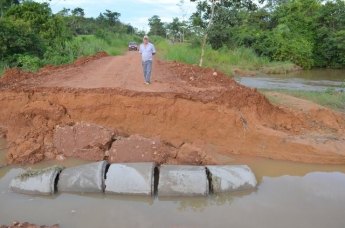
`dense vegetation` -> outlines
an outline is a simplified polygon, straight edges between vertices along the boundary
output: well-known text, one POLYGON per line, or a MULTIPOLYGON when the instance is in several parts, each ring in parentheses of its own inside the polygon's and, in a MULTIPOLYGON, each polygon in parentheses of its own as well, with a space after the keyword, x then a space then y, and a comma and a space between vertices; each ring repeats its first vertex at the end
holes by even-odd
POLYGON ((72 9, 74 10, 65 9, 56 14, 52 13, 51 9, 47 3, 39 3, 32 1, 25 1, 1 0, 0 9, 0 71, 6 67, 19 67, 33 71, 46 64, 59 64, 68 63, 80 56, 93 54, 99 51, 106 51, 111 54, 119 54, 125 51, 128 40, 138 39, 134 34, 134 27, 121 23, 119 19, 120 14, 109 10, 99 15, 96 19, 92 18, 85 18, 84 10, 80 8, 72 9))
POLYGON ((260 6, 249 0, 192 0, 198 3, 197 10, 188 21, 181 21, 177 18, 170 24, 163 24, 157 16, 150 18, 151 34, 169 37, 174 42, 187 38, 193 42, 200 42, 207 31, 209 45, 215 50, 222 50, 226 49, 233 50, 244 47, 253 50, 257 55, 266 57, 271 61, 290 61, 305 68, 318 67, 345 68, 345 0, 265 0, 260 6), (211 27, 206 29, 211 17, 211 4, 215 4, 214 16, 211 27))
MULTIPOLYGON (((174 18, 171 23, 165 23, 156 15, 151 17, 148 22, 150 29, 149 34, 162 37, 157 44, 163 57, 197 64, 203 39, 207 33, 207 44, 205 50, 206 66, 218 68, 226 72, 230 72, 233 66, 249 69, 260 69, 269 72, 282 72, 296 64, 305 68, 318 67, 345 68, 345 2, 341 0, 268 0, 264 1, 240 0, 190 0, 197 3, 197 9, 188 20, 183 9, 184 1, 180 0, 181 18, 174 18), (212 3, 215 7, 212 12, 212 3), (214 10, 213 18, 211 14, 214 10)), ((92 54, 98 51, 104 50, 114 55, 124 52, 128 40, 138 40, 144 33, 138 31, 130 25, 121 23, 119 13, 108 10, 102 13, 96 18, 86 18, 83 8, 64 9, 54 15, 48 3, 39 3, 29 0, 0 0, 0 72, 7 67, 21 67, 28 70, 35 70, 46 64, 56 64, 69 63, 79 56, 92 54)))
MULTIPOLYGON (((256 71, 257 70, 266 73, 284 74, 294 69, 295 65, 289 62, 272 62, 266 57, 259 57, 252 49, 244 47, 238 47, 230 49, 225 47, 215 50, 208 46, 205 51, 205 62, 204 66, 216 69, 230 75, 237 69, 256 71)), ((163 59, 168 60, 172 60, 182 62, 189 64, 197 64, 200 57, 200 45, 196 44, 182 43, 176 43, 172 45, 169 41, 157 37, 153 37, 156 45, 159 50, 158 56, 163 59)))

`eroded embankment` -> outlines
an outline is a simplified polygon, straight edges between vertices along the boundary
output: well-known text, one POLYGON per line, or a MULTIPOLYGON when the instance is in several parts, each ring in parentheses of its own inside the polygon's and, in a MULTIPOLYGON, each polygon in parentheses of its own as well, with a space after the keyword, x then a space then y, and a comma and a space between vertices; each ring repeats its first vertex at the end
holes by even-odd
MULTIPOLYGON (((340 148, 345 148, 343 116, 328 112, 326 121, 309 119, 307 115, 289 113, 270 105, 264 97, 255 91, 243 87, 239 87, 232 90, 218 92, 207 96, 198 94, 148 93, 129 91, 117 89, 78 89, 56 88, 21 89, 3 89, 0 93, 0 122, 3 128, 7 130, 7 137, 10 147, 8 157, 9 163, 33 163, 46 159, 54 159, 63 156, 73 156, 70 151, 57 150, 54 141, 54 135, 58 127, 73 126, 78 122, 93 123, 114 131, 111 143, 115 143, 118 138, 136 134, 149 138, 159 137, 160 142, 152 141, 153 145, 163 142, 161 146, 146 159, 162 163, 194 163, 198 164, 217 163, 222 163, 213 157, 214 153, 251 155, 269 158, 314 163, 345 164, 345 153, 340 148)), ((87 147, 77 151, 75 156, 92 160, 111 159, 109 153, 111 145, 97 147, 101 156, 92 157, 88 154, 90 145, 86 143, 87 147)), ((137 157, 132 157, 129 161, 142 160, 143 155, 139 152, 137 157)), ((116 148, 112 153, 119 154, 116 148)), ((135 145, 139 149, 137 140, 135 145)))
POLYGON ((216 154, 240 154, 295 161, 315 163, 345 164, 345 116, 323 108, 306 111, 292 110, 272 106, 266 98, 255 90, 244 87, 220 72, 205 68, 173 62, 154 61, 154 83, 149 86, 143 85, 140 65, 132 63, 141 59, 134 53, 128 53, 124 56, 108 57, 106 53, 101 53, 94 56, 83 58, 70 65, 55 67, 45 67, 37 73, 26 73, 16 69, 8 70, 0 81, 0 135, 5 134, 9 143, 8 163, 33 163, 46 159, 62 159, 67 156, 91 160, 99 160, 106 159, 112 162, 127 162, 154 161, 158 163, 175 163, 198 164, 223 163, 216 154))

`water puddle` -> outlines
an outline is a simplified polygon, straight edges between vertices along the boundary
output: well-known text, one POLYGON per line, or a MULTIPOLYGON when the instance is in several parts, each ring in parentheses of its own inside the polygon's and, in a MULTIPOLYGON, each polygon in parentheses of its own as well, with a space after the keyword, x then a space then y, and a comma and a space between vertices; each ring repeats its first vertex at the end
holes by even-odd
MULTIPOLYGON (((287 228, 295 227, 312 228, 345 228, 345 166, 313 165, 239 156, 223 157, 230 164, 248 164, 254 171, 259 181, 258 188, 254 191, 211 196, 204 198, 162 198, 107 196, 103 194, 58 194, 52 197, 36 197, 12 193, 8 188, 10 180, 21 171, 13 167, 0 168, 0 224, 9 224, 16 220, 40 224, 58 224, 62 227, 196 227, 256 227, 274 228, 278 227, 287 228)), ((85 163, 84 161, 70 159, 63 162, 63 166, 73 166, 85 163)), ((36 168, 49 166, 58 162, 46 162, 33 166, 36 168)))
POLYGON ((241 84, 252 88, 265 89, 278 89, 293 90, 316 91, 324 91, 327 89, 332 88, 338 91, 345 91, 344 85, 345 85, 345 70, 311 70, 309 71, 305 71, 295 72, 287 74, 273 75, 259 75, 255 77, 236 77, 235 80, 241 84))

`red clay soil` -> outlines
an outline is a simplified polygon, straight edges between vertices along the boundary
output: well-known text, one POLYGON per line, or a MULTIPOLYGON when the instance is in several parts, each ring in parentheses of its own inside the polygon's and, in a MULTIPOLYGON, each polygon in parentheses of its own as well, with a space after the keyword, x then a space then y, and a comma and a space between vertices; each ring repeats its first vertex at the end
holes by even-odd
POLYGON ((236 154, 265 157, 275 159, 324 164, 345 164, 345 115, 321 107, 317 109, 303 111, 274 106, 261 94, 255 90, 244 87, 220 72, 198 67, 174 62, 154 61, 152 85, 144 85, 139 54, 134 51, 123 56, 113 57, 102 54, 77 61, 76 63, 65 66, 45 68, 34 74, 29 74, 16 70, 8 71, 0 83, 0 128, 4 129, 9 143, 8 163, 33 163, 46 159, 60 159, 66 157, 76 157, 93 160, 107 159, 111 162, 128 161, 155 161, 159 163, 188 164, 215 164, 223 162, 216 159, 217 154, 231 155, 236 154), (95 140, 94 131, 111 131, 111 136, 95 140), (63 148, 65 144, 70 146, 63 148))

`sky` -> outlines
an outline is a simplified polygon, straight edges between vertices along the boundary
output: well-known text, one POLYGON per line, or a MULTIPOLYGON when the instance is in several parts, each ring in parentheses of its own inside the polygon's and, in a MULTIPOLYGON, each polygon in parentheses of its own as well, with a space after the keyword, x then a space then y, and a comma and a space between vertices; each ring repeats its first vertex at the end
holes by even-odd
MULTIPOLYGON (((140 30, 149 31, 148 23, 148 19, 154 15, 158 15, 162 20, 164 22, 171 22, 173 17, 178 17, 182 20, 184 13, 187 20, 195 10, 195 3, 192 3, 188 0, 184 0, 183 10, 177 5, 181 0, 53 0, 49 2, 54 14, 64 8, 68 8, 73 9, 77 7, 83 8, 87 17, 96 17, 107 9, 121 13, 120 20, 125 23, 129 23, 140 30)), ((45 0, 36 0, 39 2, 43 2, 45 0)))

